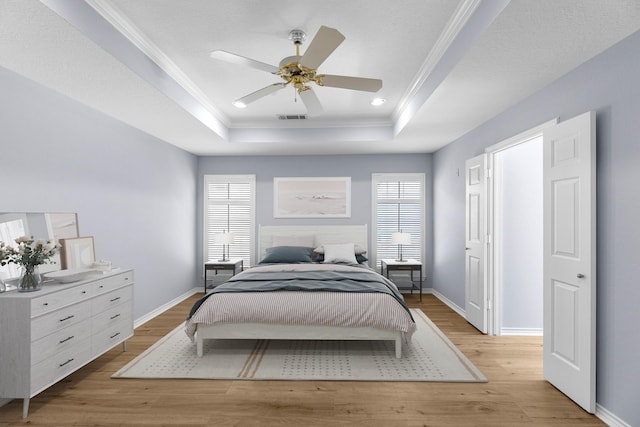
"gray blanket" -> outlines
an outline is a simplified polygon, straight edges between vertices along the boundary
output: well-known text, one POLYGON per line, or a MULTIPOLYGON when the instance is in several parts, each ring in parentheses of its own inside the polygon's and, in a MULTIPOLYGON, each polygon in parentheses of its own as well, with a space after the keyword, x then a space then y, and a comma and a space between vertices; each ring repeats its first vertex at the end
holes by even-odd
POLYGON ((223 284, 216 287, 195 303, 191 310, 187 319, 193 315, 204 301, 212 295, 225 292, 260 292, 283 291, 304 291, 308 292, 321 291, 328 292, 385 293, 397 300, 410 315, 410 311, 406 305, 402 296, 394 285, 382 275, 367 269, 360 271, 339 272, 326 270, 310 271, 264 271, 256 272, 247 270, 233 277, 223 284))

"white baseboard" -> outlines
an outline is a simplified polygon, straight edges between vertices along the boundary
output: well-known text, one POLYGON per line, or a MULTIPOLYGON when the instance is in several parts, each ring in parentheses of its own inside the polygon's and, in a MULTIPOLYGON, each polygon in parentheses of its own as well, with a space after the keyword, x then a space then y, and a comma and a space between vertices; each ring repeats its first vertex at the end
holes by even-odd
POLYGON ((605 408, 599 404, 596 403, 596 410, 595 415, 609 426, 612 427, 631 427, 631 425, 627 423, 605 408))
POLYGON ((505 336, 543 336, 543 328, 512 328, 504 327, 500 329, 500 335, 505 336))
POLYGON ((142 316, 134 321, 134 328, 138 327, 161 314, 169 309, 195 294, 202 291, 202 287, 198 286, 172 300, 152 311, 142 316))
POLYGON ((428 292, 426 293, 431 293, 462 317, 466 319, 466 315, 465 310, 458 306, 450 300, 440 293, 431 288, 428 288, 428 292))

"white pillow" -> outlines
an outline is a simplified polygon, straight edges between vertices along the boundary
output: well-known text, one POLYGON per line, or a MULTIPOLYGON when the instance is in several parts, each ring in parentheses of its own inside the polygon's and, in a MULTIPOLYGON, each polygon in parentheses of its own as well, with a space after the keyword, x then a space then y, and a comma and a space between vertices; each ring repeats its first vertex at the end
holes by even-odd
POLYGON ((336 244, 324 245, 324 263, 342 263, 357 264, 357 261, 355 257, 354 243, 348 243, 346 244, 336 244))
MULTIPOLYGON (((358 244, 354 244, 354 254, 357 255, 362 255, 366 254, 367 250, 362 246, 358 244)), ((325 252, 324 245, 322 245, 314 249, 314 252, 320 254, 324 254, 325 252)))
POLYGON ((314 240, 315 240, 313 235, 303 235, 299 236, 272 236, 272 247, 283 246, 313 247, 314 247, 314 240))

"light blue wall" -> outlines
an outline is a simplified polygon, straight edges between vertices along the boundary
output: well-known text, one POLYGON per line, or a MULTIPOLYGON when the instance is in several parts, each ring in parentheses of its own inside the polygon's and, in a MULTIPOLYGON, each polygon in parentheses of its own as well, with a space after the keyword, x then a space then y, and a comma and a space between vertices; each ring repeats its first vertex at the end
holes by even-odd
POLYGON ((596 110, 597 134, 597 214, 598 218, 597 307, 597 403, 632 425, 640 425, 637 397, 640 393, 640 370, 636 368, 640 355, 640 341, 638 337, 640 289, 640 252, 638 244, 640 240, 640 188, 636 182, 640 164, 640 36, 638 32, 537 93, 434 154, 434 288, 460 306, 464 307, 464 178, 455 174, 458 168, 463 172, 465 160, 482 153, 486 147, 556 117, 565 120, 590 110, 596 110))
POLYGON ((24 211, 41 212, 78 212, 80 234, 94 237, 97 258, 111 260, 114 266, 135 268, 134 318, 139 318, 196 286, 195 220, 196 216, 196 157, 21 77, 0 67, 0 196, 0 212, 24 211))
MULTIPOLYGON (((431 154, 417 154, 413 155, 360 155, 338 156, 272 156, 250 157, 200 157, 199 162, 199 194, 201 194, 205 174, 256 174, 256 226, 261 225, 352 224, 368 224, 371 228, 372 218, 372 196, 371 179, 372 173, 386 173, 397 172, 410 173, 417 172, 426 174, 426 192, 425 245, 427 281, 431 273, 432 233, 432 199, 431 154), (331 177, 334 176, 351 176, 352 210, 351 218, 315 219, 274 219, 273 214, 273 177, 331 177)), ((202 216, 203 212, 202 208, 198 211, 199 242, 199 259, 202 259, 202 216)), ((428 280, 424 286, 430 286, 428 280)))

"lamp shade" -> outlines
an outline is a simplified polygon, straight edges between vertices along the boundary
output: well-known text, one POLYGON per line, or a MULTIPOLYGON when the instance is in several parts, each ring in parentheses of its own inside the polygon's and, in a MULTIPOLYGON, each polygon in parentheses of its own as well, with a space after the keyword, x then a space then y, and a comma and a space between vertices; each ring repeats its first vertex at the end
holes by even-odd
POLYGON ((394 232, 392 235, 392 244, 401 245, 410 245, 412 244, 411 235, 408 233, 398 232, 394 232))
POLYGON ((220 244, 225 245, 232 244, 234 239, 234 234, 232 233, 219 233, 214 235, 214 244, 220 244))

